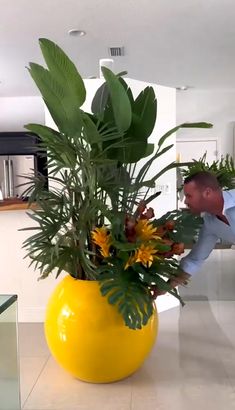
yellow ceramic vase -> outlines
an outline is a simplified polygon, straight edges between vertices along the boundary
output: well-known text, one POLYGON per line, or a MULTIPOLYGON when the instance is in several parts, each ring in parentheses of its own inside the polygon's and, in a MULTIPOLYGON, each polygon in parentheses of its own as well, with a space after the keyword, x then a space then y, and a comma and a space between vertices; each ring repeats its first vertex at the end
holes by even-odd
POLYGON ((76 377, 86 382, 99 383, 106 383, 119 380, 128 376, 137 370, 142 364, 154 345, 157 334, 158 324, 158 318, 156 309, 147 325, 140 330, 132 330, 125 326, 122 317, 118 312, 116 307, 109 304, 106 297, 101 296, 98 283, 94 281, 75 280, 70 276, 66 276, 57 286, 51 297, 47 306, 45 325, 45 331, 47 342, 53 356, 62 367, 76 377))

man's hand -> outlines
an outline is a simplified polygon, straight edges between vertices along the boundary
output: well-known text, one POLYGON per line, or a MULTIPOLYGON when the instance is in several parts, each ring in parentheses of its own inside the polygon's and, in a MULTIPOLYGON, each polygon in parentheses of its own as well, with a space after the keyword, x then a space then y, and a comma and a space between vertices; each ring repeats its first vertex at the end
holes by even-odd
MULTIPOLYGON (((181 271, 179 271, 178 275, 172 279, 170 279, 166 282, 171 286, 171 289, 173 289, 178 286, 181 285, 187 285, 191 275, 185 272, 181 271)), ((158 296, 166 294, 168 292, 165 290, 160 290, 155 285, 152 289, 153 298, 155 298, 158 296)))

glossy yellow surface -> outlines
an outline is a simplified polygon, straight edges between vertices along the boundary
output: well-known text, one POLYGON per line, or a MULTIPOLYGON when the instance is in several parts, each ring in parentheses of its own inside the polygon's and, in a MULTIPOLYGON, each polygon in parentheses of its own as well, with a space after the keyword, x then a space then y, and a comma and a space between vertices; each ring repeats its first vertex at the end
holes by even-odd
POLYGON ((147 325, 140 330, 132 330, 125 326, 122 318, 115 307, 109 304, 106 298, 101 296, 98 283, 94 281, 86 281, 76 280, 67 275, 57 286, 48 303, 45 324, 45 332, 48 345, 53 355, 60 365, 74 376, 84 381, 96 383, 103 383, 117 381, 130 375, 140 367, 151 350, 156 338, 158 326, 158 318, 156 310, 147 325))

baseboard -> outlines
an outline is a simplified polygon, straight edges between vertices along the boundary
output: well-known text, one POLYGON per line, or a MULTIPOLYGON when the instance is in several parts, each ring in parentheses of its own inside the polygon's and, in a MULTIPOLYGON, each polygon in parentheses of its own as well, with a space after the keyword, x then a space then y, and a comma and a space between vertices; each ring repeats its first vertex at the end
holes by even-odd
MULTIPOLYGON (((21 322, 44 322, 46 308, 44 307, 31 307, 27 308, 22 308, 18 310, 18 321, 21 322)), ((157 306, 157 309, 159 313, 175 307, 179 306, 179 301, 173 296, 169 294, 167 294, 157 298, 156 302, 157 306)))
POLYGON ((18 321, 21 322, 44 322, 45 314, 45 307, 31 307, 27 308, 22 308, 18 310, 18 321))

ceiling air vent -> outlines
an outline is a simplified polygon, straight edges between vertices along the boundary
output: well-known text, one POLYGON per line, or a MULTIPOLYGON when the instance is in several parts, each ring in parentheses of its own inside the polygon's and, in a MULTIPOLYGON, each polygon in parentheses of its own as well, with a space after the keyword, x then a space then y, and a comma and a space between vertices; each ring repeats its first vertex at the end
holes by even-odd
POLYGON ((109 55, 112 57, 124 56, 124 47, 109 47, 109 55))

